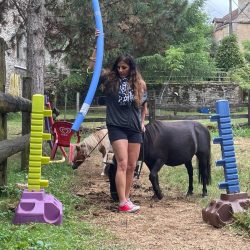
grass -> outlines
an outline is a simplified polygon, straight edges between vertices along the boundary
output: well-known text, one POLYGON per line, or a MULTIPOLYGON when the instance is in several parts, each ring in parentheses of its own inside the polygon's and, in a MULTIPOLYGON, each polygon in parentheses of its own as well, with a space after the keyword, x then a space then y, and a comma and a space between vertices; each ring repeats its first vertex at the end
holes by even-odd
MULTIPOLYGON (((82 216, 75 209, 76 205, 84 202, 83 198, 80 199, 73 194, 72 188, 79 181, 70 168, 65 164, 56 164, 44 166, 42 171, 43 175, 42 179, 48 179, 50 183, 48 188, 46 188, 46 192, 51 194, 62 202, 64 206, 63 224, 60 226, 56 226, 45 224, 13 225, 12 221, 14 214, 14 210, 20 199, 21 191, 14 185, 19 182, 23 183, 27 181, 27 172, 20 172, 20 157, 16 155, 8 159, 8 186, 2 190, 0 198, 0 249, 120 249, 123 247, 116 245, 115 236, 101 228, 97 228, 83 220, 78 218, 82 216)), ((160 175, 160 182, 164 193, 175 192, 179 192, 184 196, 187 190, 187 174, 184 166, 179 166, 175 168, 166 167, 161 170, 160 175)), ((208 186, 209 197, 203 199, 196 195, 190 198, 190 202, 198 203, 202 208, 206 207, 212 199, 217 199, 225 191, 218 188, 217 183, 224 181, 223 169, 220 167, 215 167, 215 160, 221 159, 221 151, 219 147, 213 147, 212 160, 212 185, 208 186)), ((250 188, 250 171, 248 151, 248 145, 242 150, 235 145, 241 192, 249 192, 250 188)), ((235 215, 235 223, 231 226, 235 229, 250 236, 250 211, 235 215)), ((21 133, 21 113, 8 115, 8 128, 9 138, 14 137, 21 133)), ((231 120, 233 125, 234 140, 238 140, 242 137, 250 138, 250 128, 238 124, 246 123, 246 119, 231 120)), ((211 137, 213 138, 218 136, 217 124, 206 120, 200 120, 201 123, 212 126, 211 137)), ((201 186, 198 182, 197 173, 196 167, 194 173, 194 193, 201 194, 201 186)), ((95 127, 102 125, 98 123, 90 124, 84 123, 84 126, 95 127)), ((69 117, 75 118, 75 113, 69 111, 69 117)))
MULTIPOLYGON (((97 106, 96 111, 94 108, 90 108, 88 114, 87 112, 86 118, 105 118, 106 116, 106 112, 105 107, 102 107, 101 110, 97 106)), ((72 109, 68 109, 65 113, 65 110, 60 110, 60 114, 57 118, 57 119, 64 120, 64 119, 69 120, 74 120, 76 118, 77 114, 76 110, 72 109)), ((87 124, 84 123, 84 125, 91 125, 91 123, 87 124)))
MULTIPOLYGON (((183 178, 183 173, 176 173, 171 172, 167 174, 165 172, 170 170, 162 170, 160 177, 160 183, 164 193, 168 194, 172 192, 176 193, 176 192, 180 194, 180 197, 184 197, 187 190, 187 176, 183 178), (169 181, 171 180, 179 177, 178 184, 175 179, 175 182, 169 181)), ((207 208, 212 200, 220 199, 221 194, 225 193, 225 191, 219 189, 216 184, 224 180, 223 176, 220 172, 219 175, 223 178, 214 178, 212 183, 213 187, 208 188, 209 195, 205 198, 201 198, 201 185, 198 185, 196 181, 194 184, 194 190, 195 194, 192 196, 186 198, 189 202, 198 204, 200 207, 200 209, 207 208)), ((250 208, 244 212, 237 213, 233 214, 234 220, 233 224, 228 225, 229 229, 234 231, 238 234, 246 237, 250 237, 250 208)), ((186 172, 183 166, 182 171, 186 172)), ((216 174, 218 173, 213 173, 213 178, 216 174)), ((245 190, 241 189, 242 193, 245 190)), ((249 192, 248 193, 249 196, 249 192)))
MULTIPOLYGON (((66 118, 65 120, 75 121, 74 120, 76 119, 76 115, 77 115, 75 110, 70 110, 70 109, 66 111, 66 114, 63 109, 60 114, 57 118, 59 120, 64 120, 64 118, 66 118)), ((84 127, 93 128, 104 126, 107 124, 104 122, 84 122, 83 125, 84 127)), ((94 110, 90 110, 86 116, 85 118, 101 118, 99 117, 105 118, 105 112, 98 113, 93 111, 94 110)))
POLYGON ((8 113, 7 120, 7 125, 8 133, 7 131, 8 139, 11 139, 18 136, 21 136, 21 126, 22 116, 20 112, 16 113, 8 113))
POLYGON ((75 209, 75 206, 80 203, 83 204, 85 200, 79 198, 73 194, 72 186, 77 185, 77 178, 74 174, 72 169, 66 164, 54 164, 43 166, 42 173, 42 179, 49 179, 49 186, 45 192, 51 194, 63 203, 63 225, 57 226, 46 224, 33 223, 26 225, 15 225, 11 223, 14 216, 14 209, 17 205, 20 199, 21 191, 16 187, 15 183, 24 183, 27 178, 27 172, 20 172, 20 166, 18 162, 19 156, 14 156, 9 159, 8 176, 8 186, 2 189, 0 200, 0 249, 66 249, 112 249, 115 243, 111 243, 116 239, 113 235, 101 228, 97 228, 81 219, 82 211, 80 215, 75 209))
MULTIPOLYGON (((193 197, 189 197, 190 202, 194 202, 198 204, 203 208, 207 207, 212 199, 219 199, 221 194, 227 192, 218 188, 218 183, 223 182, 225 179, 223 167, 219 167, 215 166, 215 161, 222 158, 220 145, 212 145, 212 157, 211 161, 212 165, 212 184, 208 186, 208 196, 205 198, 201 198, 202 189, 202 185, 198 183, 198 176, 196 164, 196 159, 193 160, 194 172, 194 191, 195 195, 193 197)), ((237 167, 240 185, 240 191, 245 192, 249 194, 250 190, 250 176, 249 153, 249 145, 245 145, 241 142, 241 138, 244 137, 250 138, 250 128, 246 127, 237 126, 233 128, 234 137, 237 167)), ((176 192, 183 196, 186 194, 188 186, 188 177, 185 166, 183 165, 172 168, 173 167, 166 167, 161 170, 159 175, 160 177, 160 183, 163 190, 166 195, 170 192, 176 192)), ((248 211, 241 213, 235 215, 235 221, 232 225, 233 229, 237 230, 238 233, 250 236, 250 208, 248 211)), ((215 130, 212 133, 212 138, 217 137, 219 132, 215 130)))
MULTIPOLYGON (((58 250, 79 249, 121 249, 115 242, 116 237, 102 228, 98 228, 80 218, 89 211, 76 211, 75 206, 85 203, 84 198, 74 195, 73 188, 79 184, 79 179, 74 174, 73 170, 65 163, 46 165, 42 166, 42 180, 49 180, 49 185, 46 189, 46 193, 53 194, 54 197, 62 202, 63 206, 63 225, 57 226, 46 224, 33 223, 25 225, 14 225, 12 222, 14 215, 14 210, 17 206, 22 192, 17 188, 16 183, 27 183, 27 171, 20 171, 20 153, 8 158, 8 166, 7 181, 8 185, 0 190, 0 249, 53 249, 58 250)), ((21 135, 21 113, 8 115, 8 139, 21 135)))

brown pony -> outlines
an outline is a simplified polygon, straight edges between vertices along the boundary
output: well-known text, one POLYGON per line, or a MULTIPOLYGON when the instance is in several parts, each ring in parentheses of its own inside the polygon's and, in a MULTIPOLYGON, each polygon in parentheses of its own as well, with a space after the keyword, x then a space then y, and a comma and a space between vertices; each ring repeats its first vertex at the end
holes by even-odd
POLYGON ((76 169, 84 162, 86 158, 90 156, 93 150, 97 149, 102 155, 102 167, 103 169, 101 175, 104 175, 104 171, 106 166, 107 157, 109 152, 112 152, 112 147, 109 140, 108 135, 107 136, 108 130, 106 129, 101 129, 91 134, 81 142, 80 143, 76 145, 76 153, 74 157, 73 162, 72 169, 76 169))

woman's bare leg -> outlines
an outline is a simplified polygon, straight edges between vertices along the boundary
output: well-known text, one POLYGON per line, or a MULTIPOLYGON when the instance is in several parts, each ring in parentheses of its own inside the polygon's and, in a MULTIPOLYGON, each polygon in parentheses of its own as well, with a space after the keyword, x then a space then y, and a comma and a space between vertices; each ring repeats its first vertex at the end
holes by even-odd
POLYGON ((120 203, 126 202, 126 185, 127 187, 126 180, 126 175, 128 163, 128 141, 123 139, 119 140, 117 140, 112 143, 112 145, 115 156, 117 163, 117 170, 115 179, 117 191, 120 203))
POLYGON ((134 172, 136 165, 136 163, 138 159, 140 151, 140 146, 142 145, 138 143, 128 143, 128 163, 126 175, 126 184, 125 195, 127 200, 129 197, 132 185, 133 184, 134 172))

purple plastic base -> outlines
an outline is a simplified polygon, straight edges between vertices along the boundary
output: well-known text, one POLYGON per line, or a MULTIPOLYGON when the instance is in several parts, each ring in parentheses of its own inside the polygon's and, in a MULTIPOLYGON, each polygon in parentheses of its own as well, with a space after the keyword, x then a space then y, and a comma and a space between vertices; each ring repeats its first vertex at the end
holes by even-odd
POLYGON ((62 223, 62 203, 51 195, 45 193, 43 189, 39 191, 32 191, 24 190, 21 199, 17 208, 16 207, 15 216, 12 223, 19 224, 35 222, 53 224, 58 225, 62 223))

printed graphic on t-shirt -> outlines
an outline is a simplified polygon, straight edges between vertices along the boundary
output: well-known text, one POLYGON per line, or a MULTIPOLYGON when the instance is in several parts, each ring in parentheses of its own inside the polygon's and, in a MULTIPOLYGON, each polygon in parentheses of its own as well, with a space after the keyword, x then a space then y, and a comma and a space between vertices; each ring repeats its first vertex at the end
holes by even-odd
POLYGON ((134 99, 134 97, 133 90, 129 87, 128 80, 127 78, 123 78, 125 79, 120 79, 119 82, 120 83, 119 86, 118 97, 118 101, 119 105, 124 106, 131 104, 134 99))

